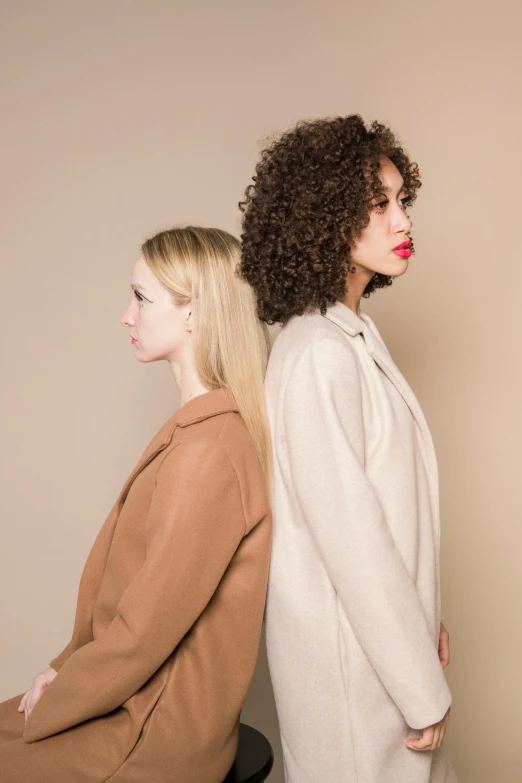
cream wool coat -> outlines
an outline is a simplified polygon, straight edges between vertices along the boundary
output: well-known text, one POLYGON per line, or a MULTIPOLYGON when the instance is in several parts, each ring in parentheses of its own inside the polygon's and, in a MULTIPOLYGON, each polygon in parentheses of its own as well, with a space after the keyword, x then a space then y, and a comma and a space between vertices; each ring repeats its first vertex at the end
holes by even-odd
POLYGON ((39 700, 26 722, 17 709, 22 695, 0 704, 0 782, 10 783, 222 783, 235 757, 240 712, 255 666, 265 601, 272 520, 254 443, 229 395, 221 388, 191 399, 162 427, 146 449, 98 535, 83 571, 71 643, 50 663, 58 673, 39 700))
POLYGON ((362 320, 340 302, 330 307, 325 317, 317 313, 292 318, 278 335, 271 354, 266 384, 275 455, 274 524, 266 619, 268 657, 280 725, 287 783, 455 783, 456 776, 443 748, 435 752, 417 752, 404 747, 405 740, 421 735, 420 729, 442 719, 452 700, 437 653, 440 624, 438 479, 435 455, 428 427, 415 396, 393 362, 372 320, 364 314, 362 320))

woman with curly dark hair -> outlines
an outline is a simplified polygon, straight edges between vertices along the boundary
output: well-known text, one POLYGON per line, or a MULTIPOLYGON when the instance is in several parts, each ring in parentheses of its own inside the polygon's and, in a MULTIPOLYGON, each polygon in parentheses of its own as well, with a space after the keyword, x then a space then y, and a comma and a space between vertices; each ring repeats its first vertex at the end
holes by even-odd
POLYGON ((418 167, 409 158, 390 129, 376 122, 367 127, 359 115, 300 123, 264 149, 244 202, 242 275, 256 289, 259 316, 268 323, 283 323, 269 359, 266 388, 274 451, 274 532, 266 620, 268 655, 281 731, 287 783, 455 783, 455 773, 441 746, 449 717, 451 697, 442 669, 449 663, 448 633, 441 622, 439 575, 439 512, 437 466, 432 440, 418 401, 391 358, 372 320, 359 309, 361 300, 406 272, 413 249, 408 209, 421 185, 418 167))

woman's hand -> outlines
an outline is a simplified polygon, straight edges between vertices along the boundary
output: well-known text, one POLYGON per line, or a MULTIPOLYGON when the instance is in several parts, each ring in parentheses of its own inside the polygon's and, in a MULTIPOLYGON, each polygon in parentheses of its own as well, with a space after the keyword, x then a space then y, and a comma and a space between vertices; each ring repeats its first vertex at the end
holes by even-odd
MULTIPOLYGON (((406 742, 406 746, 413 750, 419 751, 434 750, 441 745, 445 734, 450 715, 450 708, 442 720, 438 723, 424 729, 422 738, 413 739, 406 742)), ((445 627, 441 622, 440 629, 438 651, 439 659, 443 669, 450 663, 449 634, 445 627)))
POLYGON ((428 727, 423 730, 423 737, 409 740, 405 743, 408 748, 417 751, 428 751, 438 749, 443 741, 450 715, 451 708, 449 708, 445 716, 440 722, 428 727))
POLYGON ((440 629, 438 651, 439 659, 441 663, 443 670, 450 662, 449 637, 449 633, 443 624, 441 622, 440 629))
POLYGON ((23 698, 17 711, 25 713, 25 722, 44 691, 52 680, 57 676, 57 672, 53 668, 49 668, 34 677, 31 689, 23 696, 23 698))

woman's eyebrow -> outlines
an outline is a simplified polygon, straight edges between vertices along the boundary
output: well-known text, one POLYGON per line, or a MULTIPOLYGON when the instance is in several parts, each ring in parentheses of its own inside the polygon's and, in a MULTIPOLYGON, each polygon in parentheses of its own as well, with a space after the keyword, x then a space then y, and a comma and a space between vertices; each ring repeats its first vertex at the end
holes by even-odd
MULTIPOLYGON (((393 192, 393 189, 389 186, 385 185, 381 185, 380 191, 388 193, 389 192, 393 192)), ((401 186, 397 192, 399 193, 404 190, 404 181, 403 183, 402 181, 401 186)))

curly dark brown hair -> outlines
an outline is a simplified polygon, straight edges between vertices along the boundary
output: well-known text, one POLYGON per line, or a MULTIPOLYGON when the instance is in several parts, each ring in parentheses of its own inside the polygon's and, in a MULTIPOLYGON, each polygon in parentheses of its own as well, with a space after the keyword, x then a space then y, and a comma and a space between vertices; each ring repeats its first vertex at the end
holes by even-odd
MULTIPOLYGON (((350 266, 350 246, 369 222, 372 198, 382 191, 379 173, 381 158, 386 157, 394 163, 404 179, 404 189, 410 201, 414 200, 421 183, 417 164, 411 161, 390 129, 375 121, 367 128, 359 114, 349 116, 299 122, 296 127, 284 133, 263 150, 252 184, 246 189, 245 200, 238 205, 243 213, 241 275, 255 290, 260 318, 270 324, 287 322, 290 317, 319 309, 324 315, 328 306, 346 294, 347 270, 350 266)), ((364 297, 392 283, 392 277, 376 274, 365 289, 364 297)))

